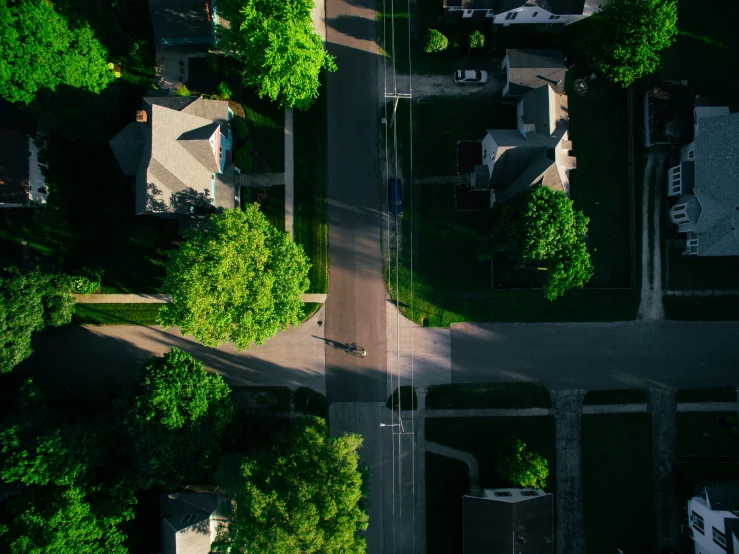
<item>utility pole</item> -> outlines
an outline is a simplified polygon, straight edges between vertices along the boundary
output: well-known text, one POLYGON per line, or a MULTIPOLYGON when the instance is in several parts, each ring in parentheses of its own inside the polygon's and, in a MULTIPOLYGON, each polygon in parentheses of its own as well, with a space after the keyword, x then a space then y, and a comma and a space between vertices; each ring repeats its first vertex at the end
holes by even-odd
POLYGON ((392 115, 390 123, 390 127, 394 127, 396 113, 399 99, 404 98, 411 99, 413 95, 409 94, 405 94, 399 93, 394 94, 386 93, 384 98, 392 98, 394 99, 392 115))

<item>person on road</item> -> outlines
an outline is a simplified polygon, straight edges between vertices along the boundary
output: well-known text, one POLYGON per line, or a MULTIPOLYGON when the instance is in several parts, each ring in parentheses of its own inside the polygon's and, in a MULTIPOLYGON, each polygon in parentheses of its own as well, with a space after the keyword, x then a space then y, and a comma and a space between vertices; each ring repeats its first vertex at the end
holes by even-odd
POLYGON ((361 353, 362 357, 366 357, 367 353, 365 349, 363 349, 361 353))

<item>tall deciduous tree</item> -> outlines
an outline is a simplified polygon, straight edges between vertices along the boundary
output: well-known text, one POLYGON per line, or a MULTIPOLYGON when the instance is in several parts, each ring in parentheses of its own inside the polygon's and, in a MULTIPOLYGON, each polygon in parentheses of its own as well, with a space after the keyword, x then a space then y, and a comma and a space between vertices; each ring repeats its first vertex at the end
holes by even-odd
POLYGON ((231 25, 229 29, 219 27, 219 43, 222 48, 234 51, 236 56, 243 64, 242 78, 245 85, 254 87, 260 97, 266 96, 288 107, 307 109, 318 96, 319 77, 322 70, 336 71, 334 59, 323 47, 322 40, 314 31, 311 13, 314 6, 313 0, 230 0, 225 10, 231 25))
POLYGON ((107 52, 95 37, 88 24, 77 24, 73 27, 55 10, 52 3, 44 0, 0 0, 0 96, 12 102, 30 103, 34 100, 38 91, 43 88, 54 90, 58 85, 63 84, 97 93, 104 89, 116 76, 107 64, 107 52))
POLYGON ((232 521, 216 543, 241 552, 259 552, 265 554, 280 554, 290 552, 333 554, 359 554, 365 552, 365 539, 357 533, 366 528, 368 518, 360 504, 362 497, 362 478, 357 451, 362 441, 358 435, 344 435, 330 439, 325 421, 318 417, 302 421, 296 430, 270 452, 254 458, 231 459, 219 470, 217 481, 233 500, 232 521))
POLYGON ((595 18, 597 32, 592 33, 588 47, 593 65, 614 82, 626 87, 639 78, 652 72, 659 67, 661 61, 660 52, 671 45, 675 41, 677 33, 677 0, 611 0, 595 18))
POLYGON ((178 326, 183 334, 190 334, 206 346, 215 347, 226 341, 232 341, 237 349, 246 349, 253 343, 262 344, 278 331, 299 323, 302 310, 301 296, 308 288, 309 261, 301 246, 294 243, 287 233, 278 231, 255 205, 250 205, 243 211, 236 209, 212 216, 202 229, 191 231, 184 243, 170 255, 164 288, 171 293, 174 301, 161 309, 159 319, 164 326, 178 326))
POLYGON ((58 326, 70 322, 74 309, 74 298, 71 292, 72 283, 68 275, 55 271, 44 271, 38 268, 23 270, 16 267, 10 267, 0 272, 0 373, 10 371, 18 364, 32 354, 31 337, 33 332, 41 330, 47 325, 58 326))
POLYGON ((593 274, 593 268, 584 241, 589 220, 582 212, 573 208, 573 204, 564 193, 542 186, 536 186, 528 189, 509 202, 495 205, 493 212, 493 223, 490 235, 490 246, 480 258, 487 259, 499 252, 504 253, 510 260, 522 266, 537 266, 548 271, 548 279, 543 294, 552 301, 570 288, 583 287, 593 274))
POLYGON ((502 477, 511 484, 520 487, 544 488, 549 472, 547 460, 538 454, 526 450, 526 444, 517 437, 513 436, 507 439, 498 459, 497 470, 502 477))
POLYGON ((218 451, 218 443, 234 415, 234 409, 230 396, 230 389, 220 376, 208 373, 198 361, 175 347, 161 358, 153 358, 145 367, 140 377, 136 396, 125 423, 133 445, 133 460, 141 486, 146 487, 156 483, 171 484, 183 479, 200 479, 207 471, 215 469, 215 457, 218 451))

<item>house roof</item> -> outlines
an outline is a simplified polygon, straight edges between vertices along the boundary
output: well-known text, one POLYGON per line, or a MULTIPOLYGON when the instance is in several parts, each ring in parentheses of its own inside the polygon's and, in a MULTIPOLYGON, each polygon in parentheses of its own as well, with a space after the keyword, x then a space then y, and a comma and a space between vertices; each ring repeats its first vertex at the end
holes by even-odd
POLYGON ((29 136, 22 132, 0 128, 0 203, 7 204, 29 204, 29 136))
POLYGON ((506 51, 509 64, 509 96, 519 96, 548 83, 556 93, 563 94, 566 71, 561 51, 557 50, 510 49, 506 51))
POLYGON ((722 482, 718 483, 700 483, 704 490, 711 509, 715 511, 739 511, 739 482, 722 482))
POLYGON ((711 256, 722 256, 739 255, 739 155, 739 113, 699 117, 696 121, 694 168, 694 187, 693 192, 700 203, 701 209, 695 228, 699 240, 698 255, 711 256))
POLYGON ((444 0, 444 7, 456 6, 460 6, 465 9, 489 9, 494 10, 495 15, 526 6, 538 7, 553 14, 560 15, 579 15, 583 14, 590 15, 596 11, 598 7, 598 0, 444 0))
POLYGON ((552 494, 530 498, 516 502, 504 502, 491 498, 484 498, 468 496, 463 496, 463 554, 554 554, 553 521, 553 509, 552 494))
POLYGON ((229 503, 223 495, 213 493, 191 492, 183 492, 162 495, 161 510, 162 519, 163 547, 164 554, 209 554, 212 540, 211 520, 227 522, 230 516, 229 503))
POLYGON ((211 19, 210 4, 209 0, 149 0, 149 7, 154 34, 157 38, 172 39, 208 39, 212 37, 213 27, 211 19))
POLYGON ((220 173, 221 134, 227 134, 228 102, 208 100, 196 97, 147 97, 142 102, 147 115, 147 123, 131 123, 109 142, 124 173, 137 175, 136 213, 150 212, 187 214, 193 206, 235 207, 233 171, 220 173))

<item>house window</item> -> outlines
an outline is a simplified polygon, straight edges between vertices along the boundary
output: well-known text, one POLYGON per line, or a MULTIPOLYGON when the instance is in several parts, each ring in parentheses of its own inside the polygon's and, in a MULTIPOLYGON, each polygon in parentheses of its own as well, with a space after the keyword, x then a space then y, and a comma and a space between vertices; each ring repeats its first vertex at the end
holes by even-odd
POLYGON ((222 158, 223 156, 223 150, 221 146, 219 146, 219 158, 222 158))
POLYGON ((473 14, 473 10, 465 10, 464 15, 466 17, 471 17, 473 14))
POLYGON ((686 212, 687 204, 688 203, 684 202, 674 206, 671 211, 672 219, 675 223, 679 224, 689 220, 686 212))
POLYGON ((537 16, 538 15, 538 11, 536 11, 532 14, 532 18, 537 16))
POLYGON ((486 16, 484 17, 494 17, 494 10, 488 10, 486 12, 486 16))
POLYGON ((694 151, 692 150, 691 149, 688 153, 688 159, 692 160, 693 158, 694 160, 694 151))
POLYGON ((505 20, 515 20, 518 15, 518 12, 508 12, 510 13, 506 14, 505 20))
POLYGON ((681 183, 681 168, 679 165, 674 167, 670 169, 670 195, 677 195, 681 194, 682 190, 681 183))
POLYGON ((461 6, 450 6, 447 8, 451 11, 458 11, 462 9, 461 6))
POLYGON ((704 534, 704 521, 702 517, 694 511, 692 511, 691 516, 691 521, 693 528, 699 532, 699 533, 704 534))
POLYGON ((560 16, 556 15, 552 15, 548 18, 551 20, 559 20, 560 18, 560 16))
POLYGON ((512 495, 512 493, 507 491, 494 491, 493 493, 495 497, 511 497, 512 495))
POLYGON ((197 519, 198 518, 197 514, 185 514, 182 518, 182 523, 190 524, 194 523, 197 519))
POLYGON ((687 240, 686 251, 687 254, 696 255, 698 254, 698 239, 696 238, 690 238, 687 240))
POLYGON ((486 149, 483 149, 483 153, 482 157, 484 161, 487 157, 487 153, 486 149))
POLYGON ((713 538, 713 542, 715 543, 725 550, 727 545, 726 540, 726 536, 714 527, 712 527, 713 538))
POLYGON ((521 496, 530 497, 538 496, 538 493, 535 491, 521 491, 521 496))

